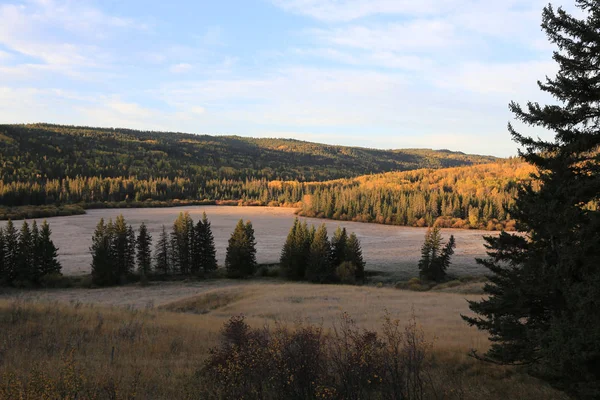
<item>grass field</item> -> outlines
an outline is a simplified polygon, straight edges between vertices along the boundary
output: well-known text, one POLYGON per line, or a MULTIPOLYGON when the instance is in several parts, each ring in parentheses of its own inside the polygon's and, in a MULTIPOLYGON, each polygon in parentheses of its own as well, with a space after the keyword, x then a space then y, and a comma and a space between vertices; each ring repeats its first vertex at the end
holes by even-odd
POLYGON ((516 370, 483 364, 466 356, 470 348, 485 350, 488 345, 485 335, 465 325, 458 315, 469 312, 465 301, 479 296, 433 292, 420 293, 387 288, 267 282, 227 283, 216 281, 211 283, 164 283, 151 287, 132 286, 94 290, 77 289, 37 292, 8 292, 0 297, 0 321, 4 337, 0 344, 0 371, 2 394, 30 393, 30 398, 36 398, 36 387, 43 386, 61 393, 87 393, 90 398, 197 398, 202 391, 201 370, 210 348, 218 343, 220 327, 233 315, 244 314, 252 327, 283 323, 291 326, 300 321, 317 324, 329 329, 338 322, 342 312, 348 312, 361 328, 379 330, 385 310, 402 320, 408 320, 414 314, 428 341, 434 342, 429 361, 430 383, 437 391, 428 390, 426 399, 563 399, 560 394, 516 370), (129 301, 122 295, 131 292, 131 299, 146 296, 154 302, 129 301), (157 296, 167 286, 170 296, 157 296))

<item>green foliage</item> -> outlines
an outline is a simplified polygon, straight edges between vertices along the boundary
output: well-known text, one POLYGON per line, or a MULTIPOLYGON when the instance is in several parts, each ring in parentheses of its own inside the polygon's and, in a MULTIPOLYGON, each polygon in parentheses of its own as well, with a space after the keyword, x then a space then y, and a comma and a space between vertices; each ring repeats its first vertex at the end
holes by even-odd
POLYGON ((254 275, 257 269, 256 254, 256 242, 254 236, 254 231, 250 221, 245 222, 240 218, 229 240, 227 250, 225 263, 227 271, 229 277, 236 278, 245 278, 254 275))
POLYGON ((103 218, 100 220, 94 232, 90 249, 92 256, 92 279, 94 284, 100 286, 106 286, 126 283, 134 271, 135 263, 135 249, 136 241, 135 234, 131 226, 127 225, 123 215, 119 215, 114 224, 111 219, 106 225, 103 218))
POLYGON ((193 250, 192 261, 192 266, 197 273, 201 270, 206 273, 213 271, 217 269, 216 252, 213 233, 212 235, 211 225, 205 212, 204 212, 201 220, 199 220, 194 229, 194 241, 192 245, 193 250))
POLYGON ((171 250, 169 244, 169 240, 167 231, 165 226, 163 225, 158 241, 156 245, 154 256, 155 268, 156 272, 164 276, 168 275, 172 269, 171 262, 171 250))
POLYGON ((280 264, 282 273, 287 279, 296 280, 304 279, 309 256, 313 233, 308 227, 306 222, 302 223, 296 218, 283 247, 280 259, 280 264))
POLYGON ((58 249, 54 244, 51 238, 51 230, 49 224, 44 219, 37 244, 37 251, 39 266, 39 275, 43 277, 49 275, 56 276, 60 276, 61 266, 58 260, 58 249))
POLYGON ((183 275, 187 275, 190 274, 192 261, 191 257, 192 253, 192 243, 194 228, 193 220, 191 218, 188 212, 180 213, 173 225, 171 236, 171 253, 173 268, 183 275))
POLYGON ((139 273, 143 276, 147 276, 151 272, 152 264, 151 250, 152 238, 148 232, 146 225, 142 222, 139 228, 138 236, 136 242, 136 249, 137 253, 136 256, 138 268, 139 273))
POLYGON ((351 263, 355 268, 355 276, 354 278, 356 282, 363 282, 365 278, 365 266, 366 264, 363 258, 361 245, 359 240, 353 231, 349 236, 346 248, 345 260, 351 263))
POLYGON ((325 224, 322 224, 316 231, 313 241, 310 247, 309 259, 306 271, 306 278, 310 281, 323 283, 332 280, 335 266, 332 267, 331 260, 331 245, 328 238, 327 230, 325 224))
POLYGON ((513 138, 525 151, 522 157, 539 171, 536 176, 538 187, 527 184, 522 185, 511 213, 518 221, 517 229, 527 236, 503 233, 498 237, 486 237, 489 258, 478 261, 493 273, 484 289, 487 297, 469 304, 478 317, 463 317, 468 323, 488 332, 493 343, 490 349, 482 358, 496 363, 525 365, 528 371, 579 399, 600 399, 600 314, 597 307, 600 293, 600 210, 598 206, 600 194, 599 152, 600 138, 598 127, 600 92, 598 88, 600 40, 600 8, 597 1, 576 0, 583 17, 579 19, 549 5, 544 9, 542 26, 551 42, 558 46, 553 58, 559 65, 558 75, 539 83, 540 89, 554 96, 558 103, 542 106, 536 103, 528 103, 525 109, 513 102, 510 107, 518 120, 526 124, 554 131, 554 141, 545 141, 524 136, 508 126, 513 138))
POLYGON ((454 252, 455 244, 455 240, 452 234, 449 240, 442 248, 442 239, 439 226, 434 226, 433 228, 429 228, 426 233, 424 242, 421 251, 421 258, 418 264, 421 278, 428 281, 440 282, 444 280, 447 275, 446 271, 451 264, 450 259, 454 252))

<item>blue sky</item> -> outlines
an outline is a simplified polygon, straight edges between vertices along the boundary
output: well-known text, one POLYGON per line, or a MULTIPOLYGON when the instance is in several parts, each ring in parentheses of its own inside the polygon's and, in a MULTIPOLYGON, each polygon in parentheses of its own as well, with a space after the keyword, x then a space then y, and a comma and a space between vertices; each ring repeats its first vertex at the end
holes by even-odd
MULTIPOLYGON (((381 148, 428 147, 504 156, 517 154, 505 126, 511 118, 507 105, 511 101, 551 101, 537 89, 536 81, 557 72, 551 57, 553 49, 538 26, 545 0, 313 0, 162 1, 147 0, 0 0, 0 123, 39 122, 266 137, 288 137, 311 141, 381 148)), ((566 10, 573 10, 572 0, 564 0, 566 10)))

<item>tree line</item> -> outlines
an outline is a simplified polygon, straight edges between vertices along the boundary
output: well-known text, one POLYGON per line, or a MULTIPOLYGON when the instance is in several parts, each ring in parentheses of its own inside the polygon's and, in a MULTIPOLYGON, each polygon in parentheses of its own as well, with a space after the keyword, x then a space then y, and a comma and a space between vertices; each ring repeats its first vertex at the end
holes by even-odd
POLYGON ((110 219, 107 224, 102 218, 95 228, 90 249, 92 256, 92 280, 95 285, 102 286, 122 284, 130 280, 133 275, 137 273, 143 280, 148 279, 150 275, 156 275, 164 277, 175 274, 199 276, 217 269, 216 252, 210 223, 205 212, 199 221, 195 223, 188 213, 180 213, 173 225, 170 234, 163 225, 152 255, 152 238, 145 224, 140 225, 137 234, 132 226, 127 224, 123 215, 119 215, 114 222, 110 219))
POLYGON ((0 183, 0 204, 7 206, 30 204, 43 207, 53 204, 80 204, 88 208, 116 205, 126 207, 148 207, 165 205, 175 201, 203 201, 207 202, 230 201, 246 205, 290 206, 300 207, 303 216, 407 226, 434 226, 496 230, 514 230, 514 221, 508 209, 513 205, 519 182, 526 182, 536 169, 516 159, 496 163, 436 170, 431 169, 363 176, 356 178, 322 182, 270 181, 266 179, 206 179, 202 177, 160 178, 141 179, 137 178, 83 177, 59 179, 28 183, 18 182, 0 183))
POLYGON ((0 229, 0 286, 9 286, 25 287, 42 285, 50 277, 61 274, 61 266, 57 254, 58 250, 51 238, 51 230, 49 225, 45 220, 39 228, 35 220, 31 225, 24 220, 19 232, 10 219, 5 227, 0 229))

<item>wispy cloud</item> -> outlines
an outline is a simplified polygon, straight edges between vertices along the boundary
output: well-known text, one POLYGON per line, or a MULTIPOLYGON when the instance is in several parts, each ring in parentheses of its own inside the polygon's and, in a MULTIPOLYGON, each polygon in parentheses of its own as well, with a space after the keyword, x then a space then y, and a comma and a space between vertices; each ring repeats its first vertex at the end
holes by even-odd
POLYGON ((194 67, 191 64, 187 63, 179 63, 177 64, 171 65, 169 69, 172 73, 178 73, 176 74, 188 72, 194 67))

